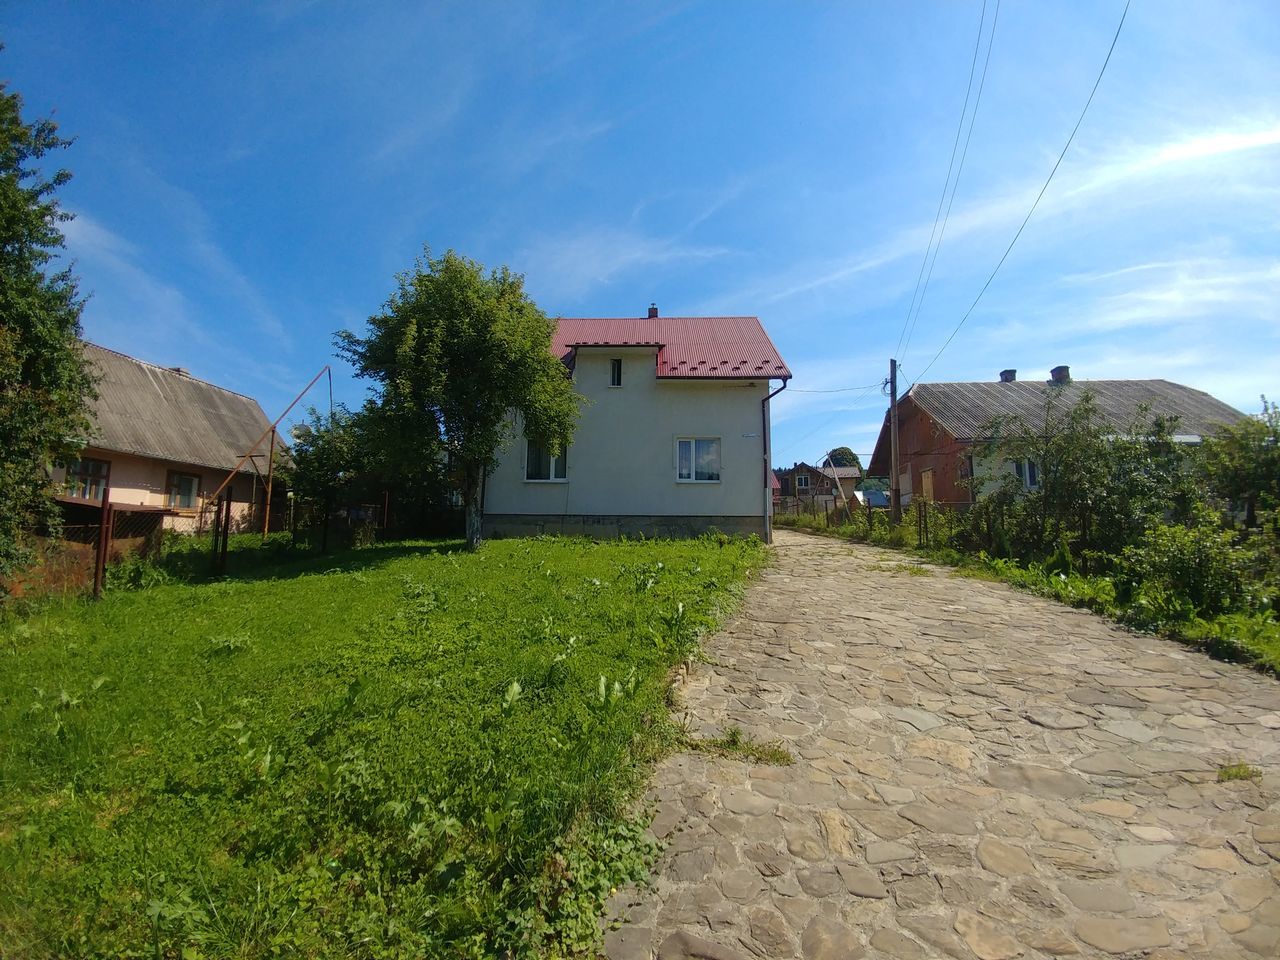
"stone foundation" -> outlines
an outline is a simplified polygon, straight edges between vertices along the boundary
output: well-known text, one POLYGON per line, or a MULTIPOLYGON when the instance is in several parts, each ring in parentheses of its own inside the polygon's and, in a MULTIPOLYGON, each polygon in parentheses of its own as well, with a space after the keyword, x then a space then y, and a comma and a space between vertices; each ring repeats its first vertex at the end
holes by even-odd
POLYGON ((754 534, 764 539, 767 535, 765 522, 762 516, 668 516, 590 515, 486 514, 483 519, 483 536, 487 538, 506 538, 545 535, 584 536, 601 539, 628 537, 690 538, 698 536, 713 528, 728 535, 743 536, 754 534))

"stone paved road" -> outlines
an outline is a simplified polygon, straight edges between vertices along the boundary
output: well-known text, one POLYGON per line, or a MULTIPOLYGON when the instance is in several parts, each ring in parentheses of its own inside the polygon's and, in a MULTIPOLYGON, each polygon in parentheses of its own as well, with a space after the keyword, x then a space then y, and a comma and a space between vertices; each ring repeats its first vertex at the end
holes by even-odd
POLYGON ((708 642, 709 663, 696 666, 680 691, 694 732, 712 736, 735 724, 758 739, 781 739, 798 758, 792 766, 763 766, 694 754, 673 756, 658 769, 650 796, 657 810, 652 830, 668 843, 652 890, 619 892, 611 907, 630 921, 609 933, 605 947, 612 960, 759 957, 1003 960, 1021 956, 1280 957, 1280 682, 1151 637, 1130 635, 1085 612, 925 566, 926 576, 907 575, 903 556, 784 531, 777 533, 776 557, 733 622, 708 642), (1240 759, 1264 769, 1263 780, 1217 783, 1217 766, 1240 759))

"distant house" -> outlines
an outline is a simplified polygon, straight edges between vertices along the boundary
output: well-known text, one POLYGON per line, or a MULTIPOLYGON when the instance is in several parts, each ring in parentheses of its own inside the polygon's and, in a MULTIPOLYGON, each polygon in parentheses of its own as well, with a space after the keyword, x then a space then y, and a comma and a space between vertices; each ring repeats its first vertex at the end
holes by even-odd
MULTIPOLYGON (((211 495, 271 425, 257 402, 251 398, 192 377, 185 369, 159 366, 86 342, 84 353, 99 377, 98 398, 91 411, 92 433, 78 460, 56 470, 53 479, 63 490, 60 498, 69 509, 101 503, 104 488, 110 488, 110 501, 134 513, 149 511, 164 514, 165 527, 193 532, 206 526, 212 514, 211 495)), ((269 440, 262 442, 255 457, 242 466, 229 484, 233 505, 233 523, 246 524, 264 502, 269 440)), ((288 450, 277 440, 278 450, 288 450)))
POLYGON ((827 465, 821 468, 821 472, 827 477, 833 480, 838 485, 846 500, 852 500, 862 476, 860 468, 856 466, 838 467, 827 465))
POLYGON ((800 499, 831 496, 835 487, 835 479, 819 468, 800 461, 789 468, 775 469, 781 488, 781 496, 800 499))
POLYGON ((785 382, 792 376, 757 317, 661 317, 653 306, 647 317, 558 319, 552 349, 570 372, 575 388, 586 400, 571 446, 554 455, 524 437, 517 417, 511 423, 515 439, 503 452, 484 485, 483 522, 485 536, 516 536, 556 532, 596 536, 647 535, 685 536, 714 527, 727 533, 770 534, 772 509, 769 463, 769 400, 773 379, 785 382))
MULTIPOLYGON (((1046 402, 1053 396, 1064 409, 1075 405, 1087 392, 1093 396, 1100 416, 1121 428, 1130 425, 1145 406, 1151 416, 1177 417, 1176 439, 1193 443, 1244 417, 1242 413, 1201 391, 1165 380, 1072 380, 1068 367, 1062 366, 1053 369, 1049 381, 1017 381, 1015 370, 1003 370, 997 382, 915 383, 899 402, 899 477, 904 505, 915 495, 940 503, 970 503, 975 497, 969 480, 975 469, 973 446, 991 440, 989 426, 998 419, 1019 418, 1031 425, 1044 416, 1046 402)), ((889 422, 887 412, 866 474, 878 477, 891 476, 889 422)), ((1033 461, 1001 463, 996 470, 1013 474, 1028 490, 1039 486, 1039 465, 1033 461)))

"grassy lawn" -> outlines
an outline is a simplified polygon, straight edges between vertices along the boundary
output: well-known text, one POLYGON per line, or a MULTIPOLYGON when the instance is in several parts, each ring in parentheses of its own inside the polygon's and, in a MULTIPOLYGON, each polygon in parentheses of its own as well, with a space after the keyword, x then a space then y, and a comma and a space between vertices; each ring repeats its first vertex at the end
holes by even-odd
POLYGON ((570 953, 591 945, 600 904, 612 886, 644 871, 653 850, 626 812, 650 761, 673 736, 665 712, 665 674, 732 603, 749 571, 765 560, 757 542, 610 542, 540 539, 488 543, 476 554, 458 553, 456 544, 397 544, 255 570, 239 579, 113 591, 100 604, 67 603, 0 628, 0 957, 490 956, 570 953))

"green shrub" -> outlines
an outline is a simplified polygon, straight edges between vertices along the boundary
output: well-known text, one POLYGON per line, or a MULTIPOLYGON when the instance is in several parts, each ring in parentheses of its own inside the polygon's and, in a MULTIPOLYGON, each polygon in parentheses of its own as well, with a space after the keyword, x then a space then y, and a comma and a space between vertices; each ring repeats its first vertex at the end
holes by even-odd
POLYGON ((1229 531, 1222 530, 1208 516, 1200 514, 1193 525, 1158 524, 1150 528, 1136 545, 1125 548, 1118 561, 1116 578, 1120 602, 1136 607, 1142 622, 1154 625, 1187 621, 1197 616, 1207 618, 1238 609, 1245 597, 1244 578, 1245 559, 1229 531))

